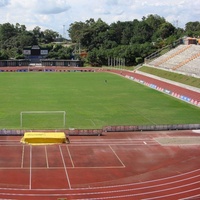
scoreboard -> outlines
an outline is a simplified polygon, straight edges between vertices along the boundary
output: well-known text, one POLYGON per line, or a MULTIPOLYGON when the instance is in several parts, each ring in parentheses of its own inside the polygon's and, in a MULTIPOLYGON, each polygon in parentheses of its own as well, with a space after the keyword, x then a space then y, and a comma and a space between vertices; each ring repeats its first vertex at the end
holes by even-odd
POLYGON ((41 48, 37 45, 35 45, 30 48, 24 48, 23 50, 23 54, 29 56, 39 56, 44 55, 42 56, 48 55, 48 49, 42 48, 41 48))

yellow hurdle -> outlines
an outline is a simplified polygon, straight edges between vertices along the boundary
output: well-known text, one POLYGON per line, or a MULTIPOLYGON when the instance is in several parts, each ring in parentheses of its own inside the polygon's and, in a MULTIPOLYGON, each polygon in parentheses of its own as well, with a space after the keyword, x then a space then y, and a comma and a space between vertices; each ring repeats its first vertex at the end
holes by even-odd
POLYGON ((64 132, 26 132, 25 131, 24 136, 21 140, 22 144, 23 143, 34 145, 40 145, 55 144, 66 143, 66 137, 64 132))

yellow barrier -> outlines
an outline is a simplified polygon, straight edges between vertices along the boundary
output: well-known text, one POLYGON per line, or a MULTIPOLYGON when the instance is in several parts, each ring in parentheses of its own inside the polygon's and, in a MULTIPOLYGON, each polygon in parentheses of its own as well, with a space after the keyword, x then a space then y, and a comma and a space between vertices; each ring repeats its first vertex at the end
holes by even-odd
POLYGON ((26 132, 25 131, 24 136, 21 140, 22 144, 23 143, 34 145, 38 145, 55 144, 66 143, 66 137, 64 132, 26 132))

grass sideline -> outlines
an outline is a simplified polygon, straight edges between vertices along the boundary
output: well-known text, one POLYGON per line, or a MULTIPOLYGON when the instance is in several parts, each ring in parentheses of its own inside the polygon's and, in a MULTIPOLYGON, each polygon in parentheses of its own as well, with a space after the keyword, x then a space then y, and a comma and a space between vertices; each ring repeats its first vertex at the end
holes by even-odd
MULTIPOLYGON (((0 73, 0 89, 1 93, 0 104, 0 129, 20 129, 20 111, 56 111, 61 110, 67 112, 66 128, 94 129, 101 128, 108 125, 140 125, 163 124, 192 124, 199 123, 200 119, 200 109, 162 93, 156 91, 127 79, 119 76, 107 73, 83 73, 79 72, 65 73, 44 73, 40 72, 22 73, 9 73, 0 73)), ((47 129, 54 129, 53 122, 49 122, 47 129)), ((39 128, 35 120, 31 127, 39 128)))
POLYGON ((197 78, 189 76, 183 75, 184 74, 175 73, 168 71, 163 70, 154 68, 152 67, 150 67, 144 66, 140 68, 137 70, 147 73, 163 78, 167 79, 184 84, 199 88, 200 88, 200 78, 197 78))

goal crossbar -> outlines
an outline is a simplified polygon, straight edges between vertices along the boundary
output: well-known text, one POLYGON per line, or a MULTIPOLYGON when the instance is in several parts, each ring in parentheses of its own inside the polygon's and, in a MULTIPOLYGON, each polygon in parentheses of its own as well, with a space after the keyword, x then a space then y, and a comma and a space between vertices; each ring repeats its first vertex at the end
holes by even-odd
POLYGON ((65 129, 66 125, 66 111, 21 111, 20 114, 20 126, 22 129, 23 125, 23 115, 26 114, 62 114, 63 116, 63 126, 65 129))

